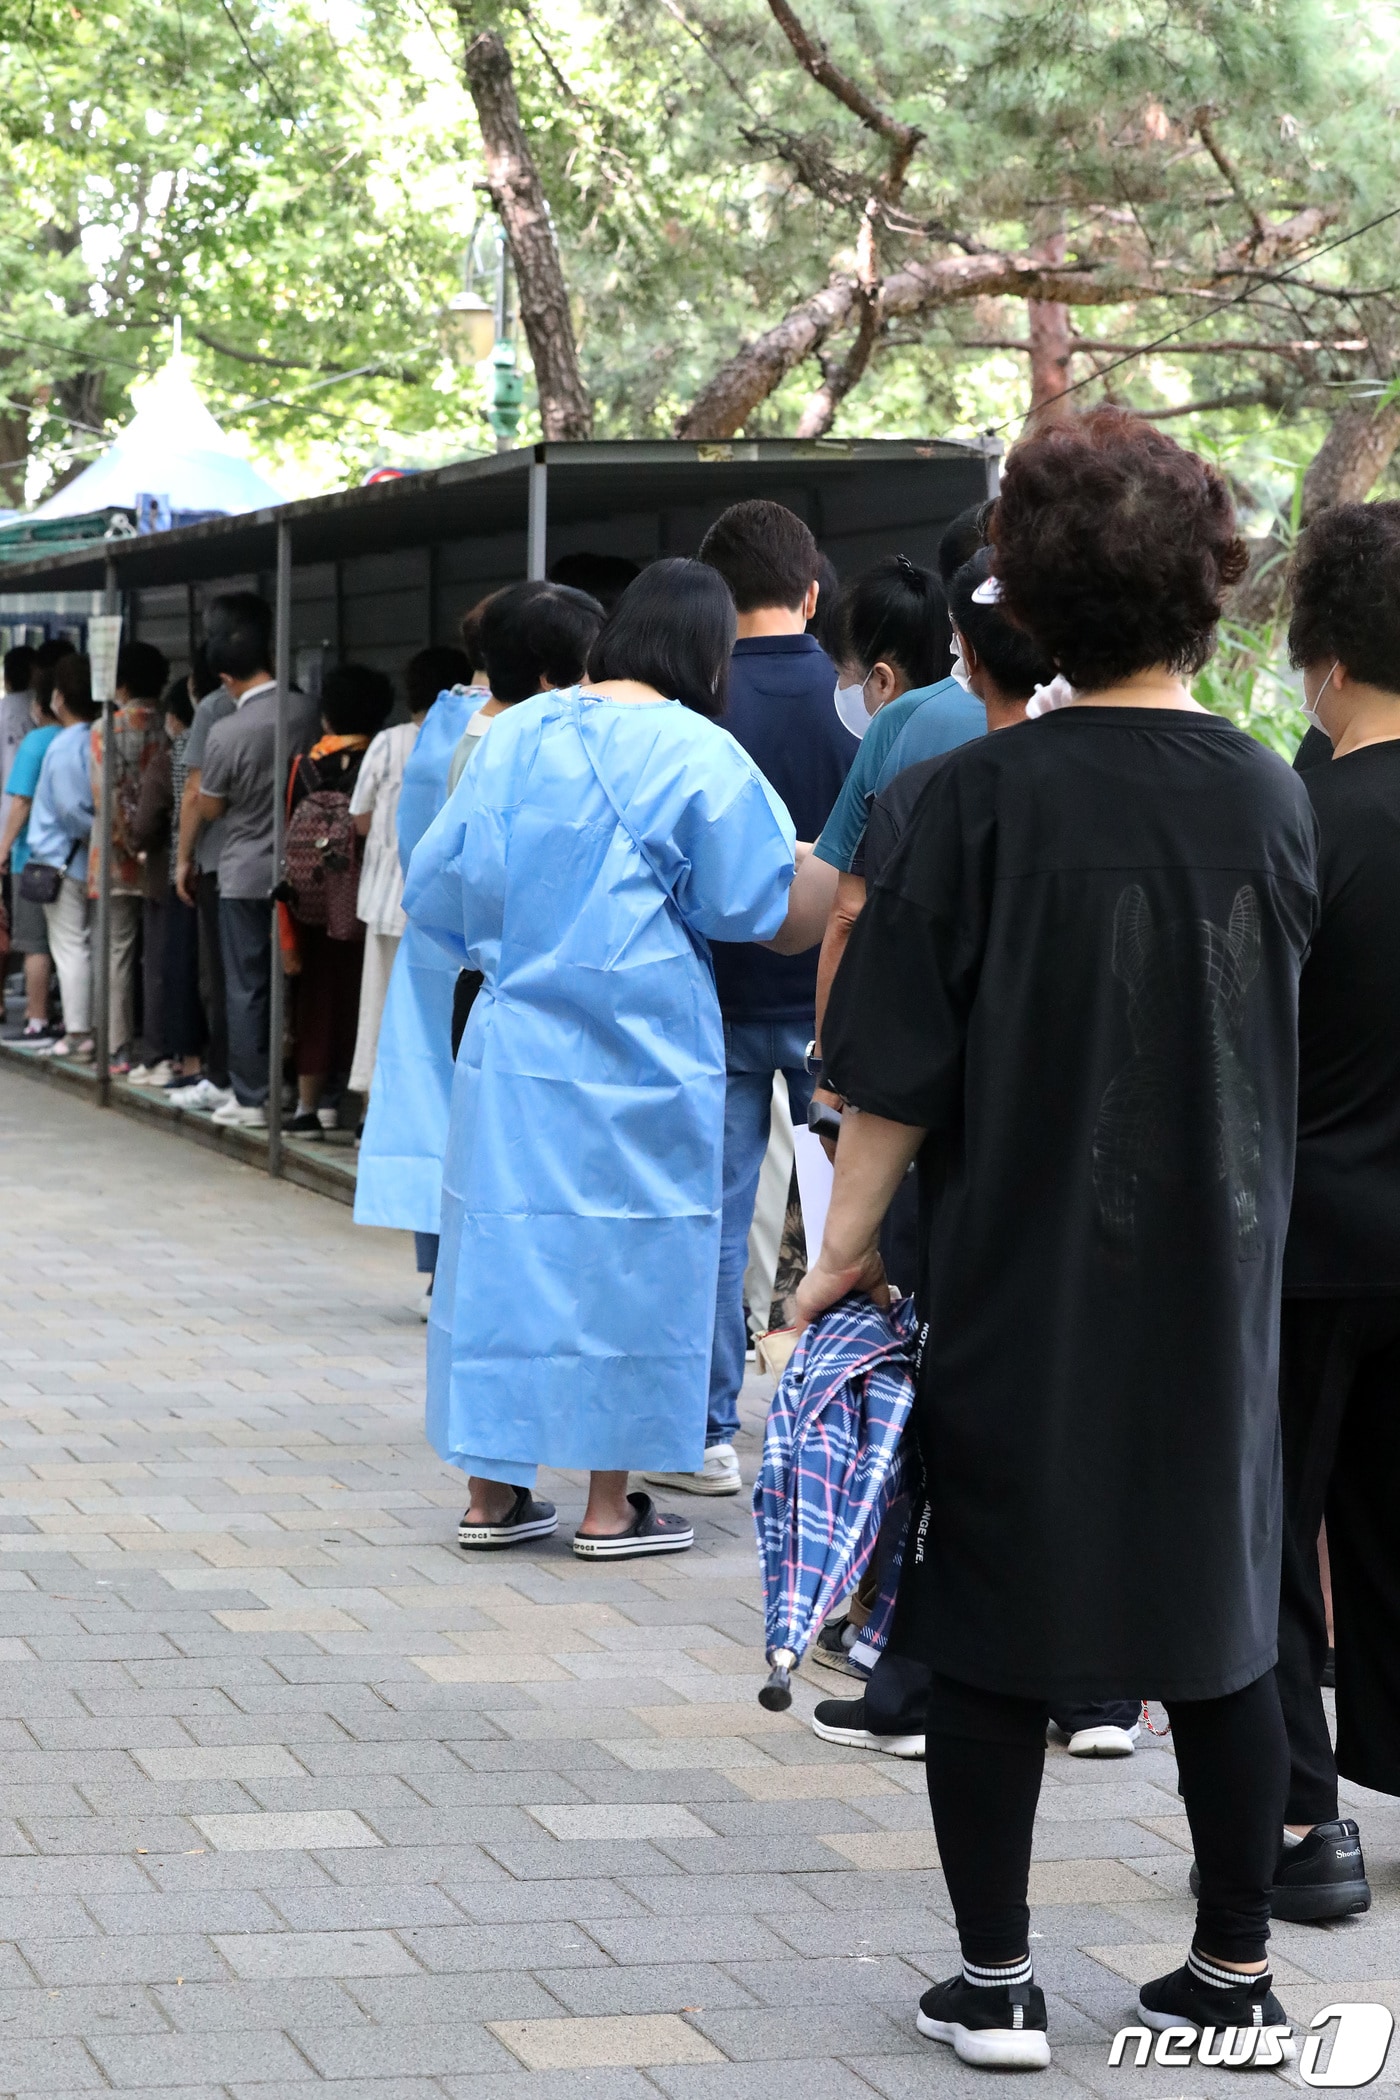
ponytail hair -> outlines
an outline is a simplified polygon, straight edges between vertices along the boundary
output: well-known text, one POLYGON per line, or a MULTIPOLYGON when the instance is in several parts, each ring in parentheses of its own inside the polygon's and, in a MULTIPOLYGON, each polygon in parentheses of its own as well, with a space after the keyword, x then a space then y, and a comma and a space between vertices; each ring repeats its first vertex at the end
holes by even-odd
POLYGON ((951 665, 951 631, 944 589, 936 576, 901 554, 883 558, 847 589, 842 604, 842 655, 868 673, 882 658, 898 667, 913 689, 933 684, 949 676, 951 665))

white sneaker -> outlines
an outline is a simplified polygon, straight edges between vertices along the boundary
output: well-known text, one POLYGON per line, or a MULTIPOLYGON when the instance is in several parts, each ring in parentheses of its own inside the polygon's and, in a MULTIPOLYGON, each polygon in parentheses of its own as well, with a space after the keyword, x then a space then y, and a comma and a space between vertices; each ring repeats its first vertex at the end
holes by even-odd
POLYGON ((130 1084, 138 1086, 163 1087, 172 1076, 172 1066, 168 1060, 162 1060, 151 1066, 141 1065, 132 1069, 127 1076, 130 1084))
POLYGON ((339 1110, 335 1107, 318 1107, 316 1111, 317 1120, 323 1132, 334 1132, 338 1130, 339 1124, 339 1110))
POLYGON ((1140 1730, 1139 1725, 1135 1723, 1127 1729, 1109 1724, 1080 1729, 1070 1736, 1067 1747, 1069 1754, 1076 1757, 1101 1758, 1118 1758, 1132 1755, 1140 1730))
POLYGON ((206 1112, 220 1110, 234 1100, 232 1090, 220 1088, 207 1078, 202 1078, 193 1085, 173 1091, 167 1096, 175 1107, 181 1110, 194 1110, 206 1112))
POLYGON ((267 1130, 267 1114, 263 1106, 244 1105, 232 1097, 215 1110, 211 1120, 222 1127, 239 1128, 254 1130, 267 1130))
POLYGON ((720 1443, 707 1448, 702 1469, 697 1472, 647 1472, 642 1475, 648 1485, 654 1485, 702 1495, 725 1496, 739 1493, 743 1485, 736 1455, 730 1443, 720 1443))

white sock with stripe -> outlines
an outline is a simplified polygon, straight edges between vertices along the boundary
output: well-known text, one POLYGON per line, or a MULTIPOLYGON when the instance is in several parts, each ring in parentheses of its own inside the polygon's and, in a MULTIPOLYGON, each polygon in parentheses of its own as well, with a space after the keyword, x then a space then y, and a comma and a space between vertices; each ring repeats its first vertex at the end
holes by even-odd
POLYGON ((1195 1980, 1212 1989, 1225 1990, 1250 1989, 1262 1979, 1271 1981, 1270 1973, 1266 1971, 1244 1973, 1222 1967, 1200 1953, 1193 1945, 1188 1954, 1186 1966, 1195 1980))
POLYGON ((964 1981, 977 1988, 996 1989, 1031 1983, 1033 1974, 1031 1960, 1028 1954, 1019 1962, 992 1967, 974 1964, 964 1958, 962 1965, 964 1981))

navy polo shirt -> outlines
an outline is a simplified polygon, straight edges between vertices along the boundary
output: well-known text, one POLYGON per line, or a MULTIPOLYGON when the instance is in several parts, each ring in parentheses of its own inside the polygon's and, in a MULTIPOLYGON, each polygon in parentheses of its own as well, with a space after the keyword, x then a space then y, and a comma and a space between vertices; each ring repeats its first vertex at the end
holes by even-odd
MULTIPOLYGON (((814 637, 806 633, 741 639, 735 644, 730 671, 729 700, 722 724, 740 742, 787 805, 799 840, 815 841, 826 822, 860 746, 840 722, 834 703, 836 668, 814 637)), ((757 945, 715 942, 713 952, 721 1010, 728 1021, 814 1021, 818 947, 800 956, 779 956, 757 945)))

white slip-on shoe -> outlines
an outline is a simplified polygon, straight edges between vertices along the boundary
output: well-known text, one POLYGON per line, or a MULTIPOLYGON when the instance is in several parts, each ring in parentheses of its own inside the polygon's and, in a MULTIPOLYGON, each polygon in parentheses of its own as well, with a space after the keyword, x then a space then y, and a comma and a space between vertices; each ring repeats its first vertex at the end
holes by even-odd
POLYGON ((737 1459, 732 1444, 720 1443, 707 1447, 701 1471, 644 1472, 642 1477, 649 1484, 701 1495, 726 1496, 740 1493, 743 1484, 737 1459))
POLYGON ((1080 1729, 1071 1735, 1067 1745, 1069 1755, 1082 1758, 1119 1758, 1132 1755, 1140 1729, 1136 1723, 1127 1728, 1109 1724, 1080 1729))

